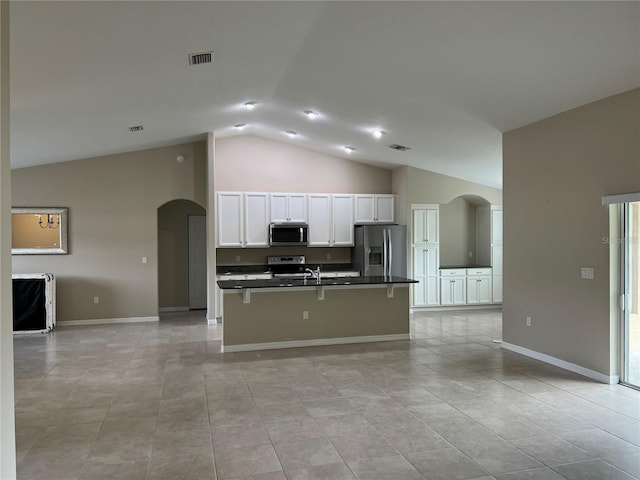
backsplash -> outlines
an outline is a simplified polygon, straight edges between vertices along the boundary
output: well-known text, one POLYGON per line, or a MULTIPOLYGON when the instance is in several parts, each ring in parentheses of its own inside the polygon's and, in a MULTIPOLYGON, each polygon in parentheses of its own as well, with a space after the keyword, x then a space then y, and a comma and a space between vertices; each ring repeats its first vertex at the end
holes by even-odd
POLYGON ((270 248, 224 248, 216 250, 216 261, 218 266, 227 265, 235 266, 242 265, 259 265, 267 263, 267 256, 301 255, 305 255, 307 263, 320 264, 330 264, 351 263, 351 247, 272 247, 270 248))

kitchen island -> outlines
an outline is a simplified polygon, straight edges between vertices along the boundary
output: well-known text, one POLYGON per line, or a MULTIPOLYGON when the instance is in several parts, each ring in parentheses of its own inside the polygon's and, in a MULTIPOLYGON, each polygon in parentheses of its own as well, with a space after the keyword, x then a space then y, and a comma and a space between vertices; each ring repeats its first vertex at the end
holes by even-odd
POLYGON ((357 277, 321 279, 299 279, 221 280, 217 282, 222 291, 223 333, 222 350, 227 352, 337 344, 401 340, 409 339, 409 285, 416 281, 402 277, 367 276, 357 277))

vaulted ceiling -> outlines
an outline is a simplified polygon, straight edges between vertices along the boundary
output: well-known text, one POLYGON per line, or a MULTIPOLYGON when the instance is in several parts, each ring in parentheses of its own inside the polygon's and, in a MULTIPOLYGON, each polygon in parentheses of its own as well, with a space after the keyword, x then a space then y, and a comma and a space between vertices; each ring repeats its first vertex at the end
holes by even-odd
POLYGON ((97 2, 12 2, 11 7, 11 151, 13 168, 78 159, 171 144, 200 138, 211 130, 219 137, 248 133, 289 142, 342 157, 386 166, 409 165, 497 187, 502 183, 501 133, 614 94, 640 86, 640 2, 591 2, 447 2, 358 1, 306 2, 185 2, 97 2), (189 66, 188 54, 214 50, 214 63, 189 66), (412 148, 402 153, 388 148, 393 143, 412 148), (253 112, 241 107, 246 100, 258 102, 253 112), (320 116, 310 121, 302 111, 315 110, 320 116), (387 132, 379 140, 370 135, 375 128, 387 132), (296 131, 299 135, 291 140, 284 131, 296 131), (144 125, 141 132, 128 131, 134 125, 144 125), (242 132, 233 126, 246 123, 242 132))

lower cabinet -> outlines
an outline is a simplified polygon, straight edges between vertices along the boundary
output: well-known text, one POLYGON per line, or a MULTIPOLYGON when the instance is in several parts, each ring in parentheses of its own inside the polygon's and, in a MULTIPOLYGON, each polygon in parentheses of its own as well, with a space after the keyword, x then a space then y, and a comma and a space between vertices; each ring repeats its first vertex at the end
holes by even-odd
POLYGON ((441 305, 466 305, 466 273, 465 269, 441 269, 440 275, 441 305))
POLYGON ((426 306, 437 306, 440 302, 438 276, 439 256, 439 250, 437 245, 429 245, 431 246, 413 247, 413 276, 419 282, 413 285, 413 305, 421 307, 426 306))
POLYGON ((492 304, 492 293, 491 268, 486 268, 484 269, 467 269, 467 304, 492 304))

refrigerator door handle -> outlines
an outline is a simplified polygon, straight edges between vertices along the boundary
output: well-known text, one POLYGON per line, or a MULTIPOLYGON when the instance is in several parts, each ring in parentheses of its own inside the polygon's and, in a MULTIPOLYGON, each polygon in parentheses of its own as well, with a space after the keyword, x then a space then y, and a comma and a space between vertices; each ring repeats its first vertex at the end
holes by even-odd
POLYGON ((387 250, 386 233, 386 229, 383 229, 383 253, 382 262, 383 272, 383 276, 386 276, 387 266, 387 250))
POLYGON ((388 257, 389 255, 388 262, 388 274, 390 277, 392 273, 393 257, 393 251, 391 235, 391 231, 389 228, 388 233, 388 257))

